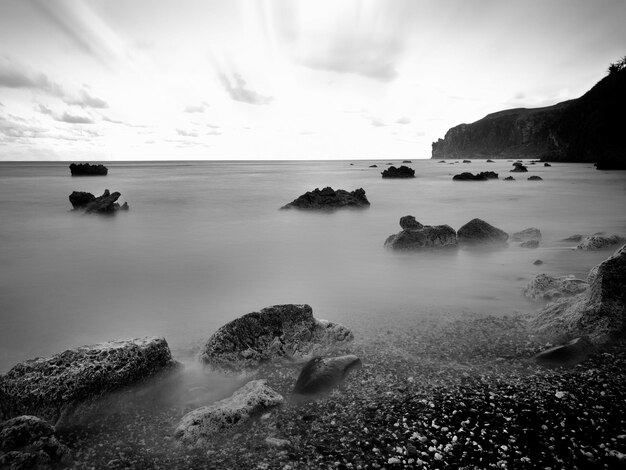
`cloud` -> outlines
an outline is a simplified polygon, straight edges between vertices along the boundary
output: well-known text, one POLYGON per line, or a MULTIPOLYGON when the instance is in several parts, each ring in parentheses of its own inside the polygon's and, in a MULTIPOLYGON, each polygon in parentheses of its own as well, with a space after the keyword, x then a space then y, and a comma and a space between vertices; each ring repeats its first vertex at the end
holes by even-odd
POLYGON ((387 125, 381 120, 376 118, 372 118, 370 122, 375 127, 384 127, 387 125))
POLYGON ((411 119, 405 116, 401 117, 395 122, 398 124, 406 125, 411 123, 411 119))
POLYGON ((38 106, 37 110, 41 113, 47 115, 52 115, 53 113, 53 111, 48 107, 42 104, 38 104, 38 106))
POLYGON ((267 105, 271 103, 274 98, 270 96, 266 96, 259 93, 246 87, 246 81, 242 78, 240 74, 235 73, 232 80, 223 73, 219 73, 219 78, 223 86, 233 100, 250 104, 259 105, 267 105))
POLYGON ((46 131, 46 129, 28 124, 25 123, 25 120, 16 116, 0 116, 0 138, 6 142, 14 142, 26 139, 41 137, 46 131))
POLYGON ((196 105, 190 105, 186 107, 185 106, 184 112, 187 113, 202 113, 209 107, 208 103, 204 102, 200 103, 202 104, 196 105))
POLYGON ((26 89, 37 90, 57 96, 63 95, 61 86, 49 79, 45 74, 32 71, 5 56, 0 57, 0 87, 18 89, 26 89))
POLYGON ((87 107, 99 109, 105 109, 109 107, 107 102, 99 98, 95 97, 91 95, 85 90, 81 90, 81 94, 80 98, 76 99, 66 99, 65 102, 71 105, 77 105, 83 108, 87 108, 87 107))
POLYGON ((69 123, 74 124, 93 124, 94 122, 89 116, 71 114, 66 111, 60 116, 56 116, 55 118, 57 121, 69 123))
POLYGON ((133 128, 147 128, 148 126, 140 124, 135 124, 120 120, 113 119, 107 116, 102 116, 103 121, 118 125, 121 125, 133 128))
POLYGON ((184 137, 198 137, 198 135, 197 131, 190 131, 182 129, 176 129, 177 134, 184 137))

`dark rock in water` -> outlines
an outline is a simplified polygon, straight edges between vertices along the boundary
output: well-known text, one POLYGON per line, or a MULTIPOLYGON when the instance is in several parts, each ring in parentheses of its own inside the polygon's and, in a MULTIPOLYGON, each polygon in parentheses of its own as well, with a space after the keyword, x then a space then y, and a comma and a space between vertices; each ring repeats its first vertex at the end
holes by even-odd
POLYGON ((586 360, 596 349, 593 345, 586 337, 578 337, 564 344, 550 348, 535 355, 533 359, 539 364, 548 367, 571 367, 586 360))
POLYGON ((534 261, 533 264, 534 265, 539 266, 537 265, 542 265, 543 263, 543 261, 539 259, 538 259, 534 261))
POLYGON ((100 176, 107 175, 108 171, 106 167, 101 164, 97 164, 81 163, 77 164, 73 163, 69 166, 72 176, 100 176))
POLYGON ((487 178, 488 179, 498 179, 498 173, 496 173, 492 171, 485 171, 487 172, 482 172, 478 174, 481 175, 487 178))
POLYGON ((607 236, 596 234, 589 237, 583 238, 577 246, 576 248, 580 250, 590 251, 603 249, 610 248, 616 245, 623 243, 626 239, 620 236, 616 235, 607 236))
POLYGON ((70 202, 74 208, 83 207, 92 202, 97 198, 92 194, 87 192, 83 192, 73 191, 69 198, 70 202))
POLYGON ((571 297, 587 290, 589 286, 587 282, 576 278, 572 275, 569 276, 555 277, 544 274, 539 274, 533 278, 523 290, 524 296, 534 300, 552 300, 564 297, 571 297))
POLYGON ((563 240, 563 241, 572 242, 580 242, 584 237, 585 236, 580 234, 577 234, 573 235, 564 239, 563 240))
POLYGON ((551 167, 551 164, 546 162, 545 164, 544 162, 544 167, 551 167))
POLYGON ((424 226, 416 220, 414 216, 408 215, 400 218, 400 225, 403 230, 418 230, 423 228, 424 226))
POLYGON ((523 230, 519 232, 514 233, 510 236, 512 241, 521 241, 519 242, 529 241, 533 240, 540 241, 542 237, 540 230, 534 227, 530 227, 523 230))
POLYGON ((121 205, 123 206, 120 206, 120 210, 124 210, 127 211, 129 210, 129 206, 127 202, 125 202, 121 205))
POLYGON ((19 416, 0 423, 0 468, 13 469, 40 469, 38 470, 66 467, 71 461, 70 450, 56 439, 54 426, 34 416, 19 416))
POLYGON ((375 168, 379 167, 375 164, 371 165, 370 164, 369 168, 375 168))
POLYGON ((394 166, 390 166, 389 168, 385 170, 381 173, 383 178, 413 178, 415 174, 415 170, 403 165, 398 168, 394 166))
POLYGON ((463 163, 471 163, 471 160, 463 160, 463 163))
POLYGON ((540 176, 534 175, 528 178, 529 181, 539 181, 543 179, 540 176))
POLYGON ((528 171, 527 167, 522 164, 523 163, 515 162, 516 163, 513 163, 514 168, 509 172, 526 172, 528 171))
POLYGON ((386 163, 386 165, 390 166, 394 164, 392 163, 386 163))
POLYGON ((465 172, 458 174, 453 177, 453 180, 468 181, 485 181, 489 179, 498 179, 498 174, 492 171, 488 171, 484 172, 480 172, 475 175, 469 172, 465 172))
POLYGON ((508 234, 480 219, 475 218, 460 228, 457 232, 457 237, 459 242, 479 243, 494 242, 505 243, 508 239, 508 234))
POLYGON ((312 359, 305 365, 296 382, 294 389, 294 393, 299 394, 312 394, 321 393, 329 390, 342 382, 350 371, 354 368, 361 365, 360 359, 354 355, 347 355, 343 356, 326 358, 317 357, 312 359))
POLYGON ((515 178, 511 176, 507 176, 509 177, 504 178, 504 180, 509 181, 515 181, 515 178))
POLYGON ((626 244, 618 250, 609 258, 592 269, 588 276, 589 289, 575 296, 561 299, 551 303, 541 310, 537 314, 531 321, 531 325, 539 336, 552 341, 566 341, 579 336, 586 335, 593 344, 603 344, 626 337, 626 244))
POLYGON ((626 170, 626 161, 623 159, 619 161, 617 157, 612 159, 608 159, 595 163, 596 170, 626 170))
POLYGON ((537 240, 527 240, 529 241, 522 242, 520 245, 521 247, 528 248, 536 248, 538 247, 540 242, 537 240))
POLYGON ((494 163, 494 161, 490 159, 487 159, 486 162, 489 163, 494 163))
POLYGON ((166 341, 162 338, 146 338, 123 341, 117 341, 76 348, 48 357, 32 359, 16 365, 6 374, 0 377, 0 420, 24 414, 31 414, 56 422, 62 417, 66 419, 82 405, 92 401, 106 393, 116 390, 154 375, 175 365, 166 341))
POLYGON ((265 380, 253 380, 234 392, 232 396, 216 402, 208 406, 202 407, 187 413, 181 420, 174 433, 174 437, 190 447, 202 447, 208 443, 208 439, 233 429, 238 429, 248 425, 251 419, 283 403, 284 399, 281 395, 267 385, 265 380))
POLYGON ((437 163, 446 163, 446 161, 444 160, 442 160, 437 163))
POLYGON ((321 190, 317 188, 313 191, 306 192, 290 203, 285 205, 280 209, 288 209, 292 208, 303 209, 324 210, 348 207, 355 208, 359 208, 368 207, 370 204, 362 187, 351 192, 340 189, 335 191, 331 187, 327 187, 321 190))
POLYGON ((228 323, 217 330, 211 337, 201 351, 200 360, 206 364, 225 369, 238 370, 256 367, 262 363, 279 358, 304 358, 343 346, 353 339, 353 333, 347 328, 338 324, 314 318, 310 306, 288 304, 269 307, 257 312, 247 314, 228 323))
POLYGON ((410 160, 405 160, 401 163, 405 163, 409 164, 413 162, 410 160))

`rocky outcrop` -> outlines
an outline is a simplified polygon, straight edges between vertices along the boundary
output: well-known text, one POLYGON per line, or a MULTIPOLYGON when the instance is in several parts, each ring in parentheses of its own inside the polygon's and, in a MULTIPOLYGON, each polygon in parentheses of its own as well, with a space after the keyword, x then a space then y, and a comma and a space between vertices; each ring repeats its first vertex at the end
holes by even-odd
POLYGON ((553 166, 549 163, 545 162, 544 165, 544 167, 550 167, 553 166))
POLYGON ((522 164, 523 163, 516 162, 512 164, 514 168, 509 172, 526 172, 528 171, 527 167, 522 164))
POLYGON ((96 199, 94 195, 90 193, 86 192, 81 192, 75 191, 69 196, 69 200, 73 207, 74 208, 79 208, 87 206, 88 204, 92 202, 96 199))
POLYGON ((509 176, 503 179, 506 181, 515 181, 515 178, 511 176, 509 176))
POLYGON ((174 436, 183 443, 192 447, 200 447, 207 443, 207 440, 217 435, 246 425, 250 419, 284 403, 284 398, 266 384, 266 380, 252 380, 239 389, 230 397, 216 402, 211 405, 199 408, 188 413, 184 416, 174 432, 174 436))
POLYGON ((596 349, 588 339, 584 337, 578 337, 564 344, 552 347, 535 355, 533 359, 539 364, 546 367, 571 367, 582 362, 588 358, 596 349))
MULTIPOLYGON (((600 235, 593 235, 588 237, 583 238, 577 246, 576 248, 580 250, 590 251, 610 248, 615 246, 626 241, 626 239, 617 235, 608 236, 600 235)), ((568 240, 572 239, 571 236, 568 240)))
POLYGON ((553 300, 558 298, 572 296, 581 293, 588 289, 589 285, 587 282, 576 278, 572 275, 559 277, 553 277, 546 274, 539 274, 533 278, 523 290, 523 294, 527 297, 534 300, 553 300))
POLYGON ((626 70, 621 70, 605 77, 582 97, 547 107, 534 109, 518 108, 493 113, 471 124, 461 124, 448 130, 444 138, 432 144, 432 159, 485 158, 540 158, 551 161, 599 162, 601 168, 625 167, 624 158, 626 145, 622 136, 624 131, 620 126, 626 106, 626 70))
POLYGON ((441 248, 455 246, 457 245, 456 231, 448 225, 432 226, 425 226, 420 223, 412 216, 405 216, 400 219, 400 226, 404 229, 397 234, 390 235, 385 242, 383 246, 396 250, 415 250, 433 248, 441 248))
POLYGON ((531 325, 539 336, 555 342, 570 340, 577 337, 586 335, 593 344, 602 344, 625 336, 626 332, 626 244, 618 250, 609 258, 592 269, 587 280, 590 286, 586 291, 575 296, 559 299, 549 304, 541 310, 537 314, 531 321, 531 325))
POLYGON ((457 238, 459 242, 472 243, 505 243, 508 239, 508 234, 501 230, 480 219, 475 218, 460 228, 457 232, 457 238))
POLYGON ((282 209, 289 209, 291 208, 315 210, 329 210, 346 207, 357 208, 369 207, 370 204, 362 187, 351 192, 340 189, 335 191, 331 187, 327 187, 321 190, 317 188, 313 191, 307 192, 288 204, 282 207, 282 209))
POLYGON ((485 181, 489 179, 498 179, 498 174, 491 171, 481 172, 475 175, 470 172, 465 172, 453 176, 453 180, 458 181, 485 181))
POLYGON ((414 216, 408 215, 400 218, 400 225, 403 230, 418 230, 423 228, 424 227, 421 223, 416 220, 414 216))
POLYGON ((166 341, 162 338, 145 338, 123 341, 115 341, 71 349, 56 355, 28 360, 13 367, 6 375, 0 376, 0 420, 25 414, 38 416, 54 422, 71 415, 81 405, 94 400, 104 394, 121 388, 152 376, 175 365, 166 341))
POLYGON ((352 369, 361 365, 360 359, 354 355, 347 355, 343 356, 328 358, 323 358, 319 357, 311 359, 304 367, 297 380, 294 389, 294 393, 307 395, 325 392, 341 383, 352 369))
POLYGON ((100 164, 79 163, 79 164, 73 163, 69 166, 72 176, 100 176, 107 175, 108 169, 104 165, 100 164))
POLYGON ((529 241, 522 242, 519 247, 534 249, 534 248, 538 248, 539 244, 539 241, 537 240, 527 240, 529 241))
POLYGON ((415 175, 415 170, 403 165, 398 168, 391 166, 387 169, 386 169, 381 173, 383 178, 413 178, 415 175))
POLYGON ((108 189, 105 189, 104 193, 100 196, 96 198, 93 194, 86 192, 80 192, 74 191, 69 197, 70 202, 75 209, 83 209, 88 213, 95 213, 108 214, 113 213, 119 210, 128 210, 129 206, 126 202, 122 205, 116 202, 121 195, 119 192, 110 193, 108 189))
POLYGON ((338 324, 314 318, 310 306, 287 304, 265 308, 258 312, 249 313, 228 323, 217 330, 203 347, 200 358, 203 363, 223 369, 238 370, 253 368, 264 362, 279 358, 300 359, 307 358, 343 346, 353 339, 353 333, 347 328, 338 324))
POLYGON ((528 178, 529 181, 539 181, 543 180, 540 176, 534 175, 528 178))
POLYGON ((540 241, 542 237, 541 231, 535 227, 531 227, 523 230, 519 232, 516 232, 511 235, 511 241, 522 242, 531 241, 533 240, 540 241))

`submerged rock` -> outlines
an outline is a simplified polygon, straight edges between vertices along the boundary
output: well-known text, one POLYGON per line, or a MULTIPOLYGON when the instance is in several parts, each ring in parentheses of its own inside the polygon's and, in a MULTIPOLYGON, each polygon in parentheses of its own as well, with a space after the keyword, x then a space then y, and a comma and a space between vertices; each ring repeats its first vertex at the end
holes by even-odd
POLYGON ((121 195, 119 192, 110 193, 108 189, 105 189, 104 193, 100 196, 96 198, 93 194, 85 192, 80 192, 74 191, 69 197, 69 199, 75 209, 83 209, 88 213, 112 213, 121 210, 128 210, 129 208, 126 202, 121 206, 116 202, 121 195))
POLYGON ((353 339, 352 331, 342 325, 314 318, 310 306, 287 304, 265 308, 258 312, 249 313, 226 324, 216 331, 203 348, 200 357, 201 361, 205 364, 227 369, 236 370, 256 367, 262 363, 279 358, 305 358, 344 345, 353 339))
POLYGON ((317 188, 313 191, 307 192, 291 202, 282 207, 282 209, 298 208, 299 209, 332 209, 346 207, 353 207, 355 208, 368 207, 370 204, 362 187, 351 192, 340 189, 335 191, 331 187, 327 187, 321 190, 317 188))
POLYGON ((312 359, 305 365, 296 382, 294 389, 294 393, 299 394, 312 394, 321 393, 329 390, 342 382, 351 370, 361 365, 360 359, 354 355, 346 355, 344 356, 325 358, 317 357, 312 359))
POLYGON ((534 300, 551 300, 563 297, 576 295, 588 289, 589 285, 587 282, 576 278, 572 275, 568 276, 556 277, 550 276, 546 274, 537 274, 528 284, 523 290, 523 294, 527 297, 534 300))
POLYGON ((527 172, 528 170, 526 166, 525 166, 520 162, 517 162, 513 163, 513 167, 515 167, 509 172, 527 172))
POLYGON ((424 226, 420 228, 405 229, 397 234, 390 235, 385 242, 383 246, 396 250, 414 250, 432 248, 442 248, 456 246, 457 242, 456 233, 453 228, 447 225, 440 225, 438 226, 424 226))
POLYGON ((108 169, 104 165, 100 164, 79 163, 79 164, 73 163, 69 166, 72 176, 100 176, 107 175, 108 169))
POLYGON ((457 237, 459 242, 476 243, 486 243, 490 242, 505 243, 508 239, 508 234, 501 230, 480 219, 476 218, 461 227, 457 232, 457 237))
POLYGON ((375 164, 371 165, 370 164, 369 168, 377 168, 379 167, 375 164))
POLYGON ((528 178, 529 181, 538 181, 543 180, 540 176, 534 175, 528 178))
POLYGON ((503 179, 506 181, 515 181, 515 178, 511 176, 509 176, 503 179))
POLYGON ((121 341, 115 341, 76 348, 48 357, 32 359, 16 365, 6 374, 0 377, 0 420, 24 414, 35 415, 56 422, 62 417, 67 417, 80 405, 93 400, 108 392, 114 391, 152 376, 175 365, 165 338, 144 338, 121 341))
POLYGON ((533 264, 534 265, 542 265, 543 263, 543 261, 539 259, 538 259, 534 261, 533 264))
POLYGON ((463 163, 471 163, 471 160, 463 160, 463 163))
POLYGON ((536 354, 533 358, 537 363, 546 367, 571 367, 586 360, 596 349, 593 345, 586 337, 578 337, 564 344, 553 347, 536 354))
POLYGON ((544 167, 551 167, 551 164, 546 162, 545 164, 544 162, 544 167))
POLYGON ((403 160, 402 164, 403 163, 409 164, 413 162, 410 160, 403 160))
POLYGON ((174 432, 174 436, 185 444, 194 447, 200 447, 210 438, 216 435, 247 424, 251 418, 257 416, 270 409, 280 405, 284 402, 284 398, 266 384, 266 380, 253 380, 234 392, 231 397, 216 402, 211 405, 199 408, 188 413, 184 416, 174 432))
MULTIPOLYGON (((619 244, 624 242, 626 239, 617 235, 608 236, 600 235, 591 235, 593 236, 586 237, 580 241, 576 248, 580 250, 584 250, 588 251, 595 250, 599 250, 612 247, 619 244)), ((570 237, 568 241, 574 237, 570 237)))
POLYGON ((69 196, 69 200, 73 207, 76 208, 83 207, 94 201, 96 198, 92 193, 86 192, 73 191, 71 195, 69 196))
POLYGON ((540 241, 542 237, 540 230, 534 227, 530 227, 523 230, 519 232, 516 232, 511 235, 511 240, 514 241, 522 242, 535 240, 540 241))
POLYGON ((485 181, 489 179, 498 179, 498 174, 491 171, 481 172, 475 175, 470 172, 465 172, 453 176, 453 180, 458 181, 485 181))
POLYGON ((415 170, 403 165, 398 168, 391 166, 387 169, 386 169, 381 173, 383 178, 413 178, 415 175, 415 170))

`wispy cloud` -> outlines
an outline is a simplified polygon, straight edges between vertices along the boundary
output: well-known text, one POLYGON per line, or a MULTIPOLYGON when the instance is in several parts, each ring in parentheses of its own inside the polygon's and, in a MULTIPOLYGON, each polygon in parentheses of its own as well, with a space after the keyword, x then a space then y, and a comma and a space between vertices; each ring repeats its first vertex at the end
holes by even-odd
POLYGON ((274 97, 263 95, 247 87, 245 81, 240 74, 234 72, 232 79, 223 73, 219 73, 219 78, 224 88, 233 100, 255 105, 268 105, 273 101, 274 97))
POLYGON ((184 112, 187 113, 202 113, 209 107, 208 103, 204 102, 203 102, 198 105, 190 105, 186 107, 185 106, 184 112))
POLYGON ((376 118, 372 118, 370 121, 371 125, 375 127, 385 127, 386 125, 387 124, 380 119, 376 118))
POLYGON ((33 71, 6 56, 0 57, 0 87, 17 89, 21 88, 41 91, 47 93, 58 96, 62 95, 63 91, 61 86, 50 79, 44 74, 33 71))
POLYGON ((73 114, 67 111, 65 111, 62 115, 54 117, 58 121, 73 124, 93 124, 95 120, 85 115, 81 115, 73 114))
POLYGON ((177 129, 176 130, 177 134, 184 137, 198 137, 198 132, 193 130, 177 129))
POLYGON ((80 94, 80 97, 75 99, 67 98, 65 100, 66 104, 75 105, 85 108, 89 107, 99 109, 105 109, 109 107, 108 103, 102 99, 91 95, 87 91, 83 89, 80 94))
POLYGON ((411 123, 411 119, 405 116, 401 117, 396 121, 397 124, 406 125, 411 123))

